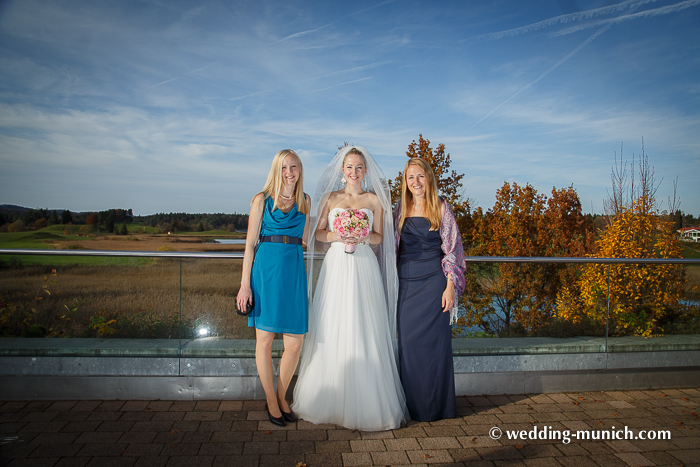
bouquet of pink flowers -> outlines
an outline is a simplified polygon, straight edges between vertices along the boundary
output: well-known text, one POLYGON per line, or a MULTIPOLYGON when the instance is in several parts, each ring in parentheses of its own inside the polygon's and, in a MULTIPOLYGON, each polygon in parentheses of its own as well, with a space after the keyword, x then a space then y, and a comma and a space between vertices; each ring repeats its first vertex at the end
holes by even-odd
MULTIPOLYGON (((338 213, 333 221, 333 230, 341 237, 353 237, 359 240, 366 238, 369 234, 369 222, 366 213, 360 210, 350 208, 338 213)), ((355 244, 345 244, 345 253, 352 254, 355 250, 355 244)))

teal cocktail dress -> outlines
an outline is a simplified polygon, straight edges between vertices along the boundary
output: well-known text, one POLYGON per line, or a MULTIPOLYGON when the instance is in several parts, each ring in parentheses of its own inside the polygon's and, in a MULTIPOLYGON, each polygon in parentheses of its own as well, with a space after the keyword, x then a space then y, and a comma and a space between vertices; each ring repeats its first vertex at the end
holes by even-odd
MULTIPOLYGON (((305 334, 308 330, 308 312, 307 277, 302 246, 282 243, 260 242, 257 247, 251 274, 251 284, 254 300, 254 308, 248 316, 248 326, 270 332, 296 334, 305 334)), ((267 197, 264 205, 260 236, 283 235, 302 238, 307 216, 298 211, 296 203, 287 214, 275 208, 272 197, 267 197)))

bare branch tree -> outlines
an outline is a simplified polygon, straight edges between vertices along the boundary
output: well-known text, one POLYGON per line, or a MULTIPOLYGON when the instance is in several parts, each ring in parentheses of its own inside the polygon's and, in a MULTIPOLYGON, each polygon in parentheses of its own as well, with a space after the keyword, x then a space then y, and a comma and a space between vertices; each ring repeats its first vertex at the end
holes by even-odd
MULTIPOLYGON (((624 159, 622 142, 619 162, 615 152, 615 163, 611 171, 611 191, 608 191, 608 198, 603 201, 603 207, 608 225, 612 223, 613 218, 623 211, 631 209, 635 206, 643 214, 658 212, 660 207, 656 197, 658 189, 663 179, 656 183, 654 167, 649 164, 649 160, 645 150, 644 141, 642 137, 642 152, 636 168, 635 163, 636 157, 633 152, 629 173, 628 164, 624 159)), ((674 206, 676 197, 674 192, 674 206)))
POLYGON ((612 193, 608 190, 608 198, 603 201, 604 212, 608 224, 612 223, 612 219, 626 207, 625 199, 628 182, 627 165, 623 157, 623 144, 621 142, 620 159, 618 164, 617 154, 615 151, 615 163, 611 169, 611 175, 612 193))

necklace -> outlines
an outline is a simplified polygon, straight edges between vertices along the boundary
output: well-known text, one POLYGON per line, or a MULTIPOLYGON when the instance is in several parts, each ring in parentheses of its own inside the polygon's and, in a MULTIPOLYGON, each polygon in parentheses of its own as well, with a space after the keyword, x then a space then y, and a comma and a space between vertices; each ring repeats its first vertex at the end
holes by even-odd
POLYGON ((290 196, 290 197, 285 196, 280 193, 279 195, 282 199, 289 200, 293 200, 294 198, 294 196, 290 196))
POLYGON ((421 202, 423 203, 418 203, 414 201, 412 208, 411 206, 414 215, 420 215, 424 214, 425 210, 425 201, 421 202))

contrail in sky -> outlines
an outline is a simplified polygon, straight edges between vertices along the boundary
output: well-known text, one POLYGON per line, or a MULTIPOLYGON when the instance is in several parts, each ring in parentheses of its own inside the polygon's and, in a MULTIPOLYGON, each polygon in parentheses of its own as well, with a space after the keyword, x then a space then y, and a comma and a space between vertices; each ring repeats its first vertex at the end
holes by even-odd
POLYGON ((500 39, 506 37, 510 37, 528 33, 560 24, 589 19, 601 15, 614 13, 626 10, 633 7, 638 7, 650 3, 656 2, 658 0, 629 0, 621 3, 605 7, 597 8, 580 12, 562 15, 520 27, 502 31, 480 35, 466 40, 468 42, 479 42, 500 39))
POLYGON ((198 69, 192 70, 181 75, 177 77, 163 81, 154 85, 144 88, 147 90, 166 84, 179 79, 190 74, 198 72, 206 69, 220 62, 215 62, 213 63, 205 66, 198 69))
MULTIPOLYGON (((297 83, 303 83, 320 79, 333 76, 365 70, 375 68, 392 62, 390 61, 384 61, 370 64, 337 71, 299 81, 297 83)), ((259 91, 242 96, 228 99, 234 101, 243 99, 257 95, 282 89, 282 87, 278 87, 276 88, 259 91)), ((338 84, 325 88, 314 91, 315 92, 321 91, 344 84, 348 84, 365 80, 371 78, 371 76, 369 77, 363 78, 338 84)))
POLYGON ((507 99, 491 111, 467 130, 467 133, 490 116, 500 108, 521 93, 541 80, 559 66, 565 62, 601 34, 606 31, 611 27, 611 24, 607 24, 596 32, 580 45, 548 69, 537 78, 525 86, 507 99))
POLYGON ((313 92, 319 92, 327 90, 336 87, 348 84, 350 84, 367 80, 373 78, 373 76, 369 76, 369 77, 362 78, 354 80, 336 84, 330 86, 325 88, 319 89, 313 92))
POLYGON ((326 74, 304 80, 301 82, 306 82, 337 75, 342 74, 370 69, 387 64, 391 63, 391 61, 385 61, 381 62, 377 62, 366 65, 351 68, 343 70, 336 71, 326 74))
POLYGON ((687 0, 682 2, 636 13, 632 14, 624 15, 614 18, 604 19, 568 28, 551 34, 553 36, 559 36, 569 34, 584 29, 599 26, 605 24, 613 24, 640 18, 646 18, 673 13, 677 12, 700 5, 700 0, 687 0))
MULTIPOLYGON (((597 31, 576 48, 544 72, 538 77, 511 96, 466 130, 469 132, 499 109, 521 93, 541 80, 558 67, 569 59, 601 34, 606 31, 615 23, 641 18, 651 17, 680 11, 700 4, 700 0, 687 0, 675 4, 631 14, 621 15, 615 18, 606 19, 573 27, 552 35, 561 35, 580 30, 585 28, 603 25, 603 27, 597 31)), ((633 10, 645 4, 650 3, 657 0, 643 0, 639 1, 632 0, 615 5, 586 11, 569 15, 564 15, 523 27, 475 37, 480 38, 496 39, 526 33, 552 25, 588 17, 595 15, 617 11, 622 7, 633 10)))
POLYGON ((339 20, 335 21, 327 24, 314 29, 300 32, 292 34, 276 41, 272 43, 273 45, 281 42, 301 37, 315 32, 325 28, 333 24, 339 20))
POLYGON ((242 96, 227 99, 231 101, 241 100, 250 97, 266 93, 275 91, 283 88, 281 87, 276 87, 278 88, 269 89, 255 92, 242 96))
POLYGON ((397 1, 399 0, 387 0, 361 10, 354 12, 333 21, 317 28, 292 34, 272 43, 275 44, 308 35, 328 27, 346 18, 360 14, 380 7, 397 1))

